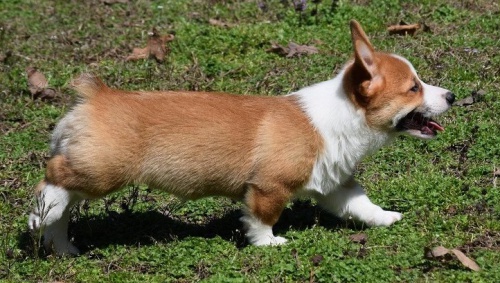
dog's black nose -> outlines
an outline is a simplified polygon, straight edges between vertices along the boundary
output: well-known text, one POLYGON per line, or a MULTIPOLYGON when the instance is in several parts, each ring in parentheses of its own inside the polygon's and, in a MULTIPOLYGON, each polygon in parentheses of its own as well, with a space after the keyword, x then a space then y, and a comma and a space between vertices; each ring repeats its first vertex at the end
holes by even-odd
POLYGON ((455 95, 451 92, 447 92, 446 95, 446 100, 451 106, 455 100, 455 95))

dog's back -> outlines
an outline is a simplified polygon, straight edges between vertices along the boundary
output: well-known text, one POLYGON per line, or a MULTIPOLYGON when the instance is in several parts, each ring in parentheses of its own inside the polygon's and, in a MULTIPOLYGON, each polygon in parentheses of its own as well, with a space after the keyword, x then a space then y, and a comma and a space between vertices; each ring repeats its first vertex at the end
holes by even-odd
MULTIPOLYGON (((107 87, 97 78, 85 74, 74 83, 82 99, 60 122, 54 132, 52 143, 54 156, 49 162, 47 180, 70 190, 75 189, 89 197, 100 197, 128 183, 143 183, 172 192, 183 198, 196 198, 209 195, 222 195, 240 199, 245 195, 245 183, 257 178, 260 168, 272 163, 277 165, 279 174, 301 175, 296 168, 289 168, 292 163, 303 171, 303 166, 312 166, 315 151, 310 149, 316 146, 319 140, 310 139, 316 134, 309 122, 296 106, 293 97, 263 97, 193 92, 131 92, 115 90, 107 87)), ((298 183, 308 176, 296 177, 298 183)))

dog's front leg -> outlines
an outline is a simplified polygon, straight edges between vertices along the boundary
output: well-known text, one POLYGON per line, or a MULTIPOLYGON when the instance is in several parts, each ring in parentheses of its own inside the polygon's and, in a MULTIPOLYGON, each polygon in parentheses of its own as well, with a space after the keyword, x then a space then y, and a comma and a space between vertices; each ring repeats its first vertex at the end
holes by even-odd
POLYGON ((380 206, 373 204, 367 196, 364 190, 358 183, 352 179, 342 186, 325 195, 317 195, 316 197, 321 207, 343 219, 353 219, 364 223, 370 226, 389 226, 395 222, 402 219, 402 214, 398 212, 383 210, 380 206))

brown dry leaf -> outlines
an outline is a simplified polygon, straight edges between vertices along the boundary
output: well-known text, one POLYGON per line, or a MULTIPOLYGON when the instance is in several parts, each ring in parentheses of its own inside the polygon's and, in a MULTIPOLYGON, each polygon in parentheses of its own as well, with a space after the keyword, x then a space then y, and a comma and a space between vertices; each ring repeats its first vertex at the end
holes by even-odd
POLYGON ((439 246, 434 248, 431 250, 427 250, 426 248, 425 257, 429 259, 434 259, 441 258, 445 256, 449 256, 443 259, 448 260, 453 259, 448 255, 455 255, 455 256, 462 264, 470 269, 475 271, 479 271, 480 269, 476 262, 471 259, 464 254, 464 253, 457 249, 448 249, 442 246, 439 246))
POLYGON ((459 106, 468 106, 481 101, 483 100, 484 96, 487 93, 483 90, 480 90, 476 91, 472 91, 471 96, 469 96, 463 99, 457 101, 452 105, 459 106))
POLYGON ((227 28, 232 27, 235 25, 227 23, 220 20, 215 19, 211 18, 210 20, 209 18, 209 24, 215 26, 227 28))
POLYGON ((318 53, 318 49, 317 48, 313 46, 303 45, 299 45, 293 42, 290 42, 288 46, 290 50, 289 51, 288 55, 286 57, 290 58, 291 57, 296 56, 300 56, 303 54, 309 55, 318 53))
POLYGON ((350 235, 349 238, 352 242, 357 243, 359 243, 363 245, 366 243, 367 239, 367 235, 364 233, 360 233, 358 234, 350 235))
POLYGON ((26 70, 28 81, 28 87, 32 95, 35 95, 40 92, 47 87, 48 87, 48 82, 45 76, 35 68, 30 66, 26 68, 26 70))
POLYGON ((289 53, 289 49, 288 48, 278 44, 279 43, 273 42, 271 42, 271 47, 265 51, 270 52, 272 52, 277 54, 281 56, 285 56, 289 53))
POLYGON ((155 29, 153 29, 153 31, 148 40, 148 44, 150 56, 155 58, 155 59, 160 62, 164 62, 163 61, 166 55, 170 50, 166 47, 166 43, 173 40, 176 37, 172 34, 164 35, 159 35, 155 29))
POLYGON ((44 100, 48 99, 52 99, 56 97, 56 90, 52 88, 45 88, 38 94, 33 97, 36 99, 40 99, 44 100))
POLYGON ((152 31, 149 35, 148 42, 146 48, 134 48, 132 54, 126 57, 126 61, 143 59, 148 58, 155 58, 159 62, 163 62, 164 59, 169 50, 166 46, 166 43, 173 40, 176 37, 172 34, 164 35, 159 35, 156 29, 154 27, 152 31))
POLYGON ((300 45, 293 42, 290 42, 287 47, 280 45, 275 42, 271 42, 271 47, 265 51, 276 53, 281 56, 286 56, 284 57, 290 58, 295 56, 299 57, 304 54, 309 55, 318 53, 318 49, 314 46, 310 45, 300 45))
POLYGON ((28 87, 33 99, 42 99, 44 100, 49 99, 53 99, 56 95, 55 89, 48 87, 48 82, 45 76, 35 68, 30 66, 26 68, 26 71, 28 79, 28 87))
POLYGON ((398 34, 399 35, 408 35, 412 36, 421 28, 421 24, 416 23, 418 24, 404 24, 392 25, 387 28, 388 31, 390 35, 398 34))
POLYGON ((451 251, 458 259, 463 265, 474 271, 480 271, 480 268, 475 261, 474 261, 465 255, 464 253, 457 249, 452 249, 451 251))
POLYGON ((144 47, 146 48, 134 48, 132 52, 133 53, 128 56, 127 55, 126 61, 143 59, 146 58, 148 58, 150 53, 149 50, 150 50, 149 47, 144 47))
POLYGON ((437 246, 439 247, 435 247, 431 250, 426 253, 426 257, 429 258, 434 258, 441 257, 449 253, 450 251, 450 250, 442 246, 437 246))
POLYGON ((453 105, 458 106, 466 106, 474 104, 474 98, 471 96, 470 96, 463 99, 461 99, 455 102, 453 105))
POLYGON ((497 169, 493 171, 493 176, 496 177, 500 177, 500 169, 497 169))

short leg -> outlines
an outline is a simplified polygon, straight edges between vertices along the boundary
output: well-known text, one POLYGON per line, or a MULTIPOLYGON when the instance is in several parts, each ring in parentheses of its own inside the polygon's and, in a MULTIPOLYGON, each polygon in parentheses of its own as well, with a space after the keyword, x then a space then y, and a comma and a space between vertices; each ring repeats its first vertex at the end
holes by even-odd
POLYGON ((369 226, 389 226, 395 222, 402 219, 402 214, 397 212, 383 210, 380 206, 373 204, 369 199, 361 186, 352 180, 343 186, 326 195, 318 195, 316 198, 321 206, 328 211, 344 219, 348 219, 351 218, 357 221, 361 221, 369 226))
POLYGON ((289 194, 287 189, 280 186, 266 186, 266 190, 261 189, 260 187, 254 184, 251 184, 246 199, 247 208, 244 216, 240 218, 244 225, 246 236, 250 243, 257 246, 272 245, 280 245, 285 243, 286 239, 278 236, 274 236, 272 229, 273 225, 277 222, 285 206, 289 199, 289 194))
POLYGON ((37 204, 32 213, 30 214, 28 224, 30 230, 34 231, 42 229, 44 238, 44 247, 48 250, 54 250, 56 254, 60 255, 71 254, 78 255, 79 251, 68 239, 68 223, 70 215, 70 207, 81 199, 75 193, 54 185, 42 181, 39 185, 39 189, 37 193, 37 204))

